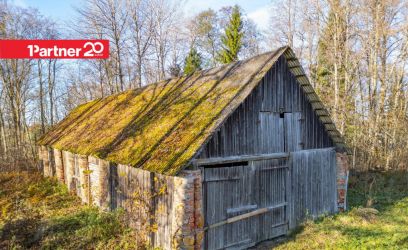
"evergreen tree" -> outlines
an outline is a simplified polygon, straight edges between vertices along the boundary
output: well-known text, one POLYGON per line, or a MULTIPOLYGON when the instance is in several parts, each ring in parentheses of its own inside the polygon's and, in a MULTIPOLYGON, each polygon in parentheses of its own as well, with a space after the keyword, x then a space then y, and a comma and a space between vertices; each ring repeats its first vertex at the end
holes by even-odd
POLYGON ((192 46, 189 53, 185 59, 184 74, 190 74, 198 70, 201 70, 201 66, 202 62, 201 56, 194 47, 195 46, 192 46))
POLYGON ((219 52, 219 56, 218 60, 224 64, 230 63, 238 60, 238 54, 242 46, 243 30, 243 25, 241 13, 239 8, 236 4, 232 10, 231 17, 230 15, 229 23, 225 29, 225 34, 221 37, 222 47, 221 51, 219 52))

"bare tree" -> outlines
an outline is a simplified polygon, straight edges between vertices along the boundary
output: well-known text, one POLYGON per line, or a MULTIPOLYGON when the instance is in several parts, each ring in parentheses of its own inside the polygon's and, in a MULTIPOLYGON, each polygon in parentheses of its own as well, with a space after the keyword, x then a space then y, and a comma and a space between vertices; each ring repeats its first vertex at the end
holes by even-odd
MULTIPOLYGON (((2 85, 2 103, 6 107, 6 111, 9 115, 4 116, 1 113, 1 131, 3 143, 7 139, 7 145, 3 144, 3 150, 8 152, 11 159, 15 160, 23 160, 15 156, 28 157, 28 153, 33 157, 35 153, 33 146, 28 135, 26 114, 28 102, 30 97, 30 90, 31 76, 34 62, 26 59, 7 59, 0 61, 0 81, 2 85), (7 132, 4 130, 10 130, 11 137, 6 137, 7 132), (9 122, 9 127, 4 124, 9 122)), ((42 28, 43 20, 37 11, 32 9, 26 9, 7 5, 6 3, 3 3, 0 24, 2 22, 1 37, 19 39, 37 37, 40 33, 42 28)))
POLYGON ((135 71, 137 85, 140 87, 143 85, 143 71, 144 63, 147 59, 148 54, 150 49, 151 49, 154 29, 154 21, 152 18, 152 10, 149 5, 149 0, 138 0, 136 1, 128 1, 128 5, 130 20, 131 45, 134 49, 135 59, 136 73, 135 71))
POLYGON ((125 56, 128 19, 128 11, 124 0, 86 0, 81 8, 77 8, 76 10, 79 16, 79 22, 82 25, 74 29, 79 33, 84 35, 102 39, 109 39, 111 45, 111 60, 107 63, 95 64, 99 69, 103 69, 104 73, 100 72, 100 81, 102 81, 104 74, 109 85, 115 88, 110 90, 113 92, 118 92, 126 89, 126 85, 124 75, 124 64, 127 59, 125 56), (114 86, 112 86, 112 78, 114 82, 114 86))
POLYGON ((174 1, 156 0, 150 0, 150 6, 152 10, 151 14, 152 16, 154 28, 153 37, 153 44, 154 58, 156 66, 157 77, 156 81, 161 80, 165 78, 166 67, 166 63, 168 58, 171 47, 171 32, 177 32, 178 28, 177 25, 181 15, 180 8, 182 3, 174 1))

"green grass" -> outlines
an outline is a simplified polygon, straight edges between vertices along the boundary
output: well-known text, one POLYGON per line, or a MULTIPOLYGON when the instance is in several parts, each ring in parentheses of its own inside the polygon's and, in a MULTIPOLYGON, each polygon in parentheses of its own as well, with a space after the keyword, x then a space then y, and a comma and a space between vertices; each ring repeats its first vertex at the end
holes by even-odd
POLYGON ((123 211, 111 212, 104 212, 94 207, 82 205, 77 197, 70 194, 64 185, 59 184, 56 180, 42 177, 38 174, 25 172, 21 173, 0 173, 0 249, 128 249, 145 248, 144 242, 137 242, 138 234, 125 226, 125 217, 123 211))
MULTIPOLYGON (((143 242, 137 242, 140 234, 129 229, 124 222, 125 217, 123 212, 103 212, 93 207, 82 205, 77 197, 70 195, 64 185, 58 184, 55 180, 41 177, 38 173, 18 173, 0 174, 0 249, 127 249, 146 248, 143 242)), ((355 174, 350 177, 348 202, 350 210, 333 216, 328 216, 314 222, 308 221, 288 238, 285 242, 277 246, 278 249, 408 249, 408 173, 375 173, 355 174)))
POLYGON ((344 213, 326 217, 314 222, 308 221, 301 227, 285 242, 276 247, 279 249, 408 249, 408 173, 399 172, 397 173, 365 173, 355 174, 350 177, 348 198, 349 204, 349 210, 344 213))

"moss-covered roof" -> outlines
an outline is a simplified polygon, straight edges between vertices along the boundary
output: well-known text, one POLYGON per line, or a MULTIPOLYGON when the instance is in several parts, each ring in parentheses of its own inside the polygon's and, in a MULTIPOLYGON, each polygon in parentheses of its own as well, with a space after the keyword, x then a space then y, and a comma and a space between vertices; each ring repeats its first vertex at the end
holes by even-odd
POLYGON ((259 55, 252 58, 216 68, 197 72, 191 75, 167 80, 146 86, 140 89, 126 91, 118 94, 95 100, 77 107, 63 120, 54 127, 37 142, 41 145, 45 145, 83 155, 93 155, 113 162, 130 165, 154 172, 170 175, 176 175, 192 158, 214 131, 238 106, 260 81, 280 56, 284 54, 290 48, 284 47, 272 52, 259 55))

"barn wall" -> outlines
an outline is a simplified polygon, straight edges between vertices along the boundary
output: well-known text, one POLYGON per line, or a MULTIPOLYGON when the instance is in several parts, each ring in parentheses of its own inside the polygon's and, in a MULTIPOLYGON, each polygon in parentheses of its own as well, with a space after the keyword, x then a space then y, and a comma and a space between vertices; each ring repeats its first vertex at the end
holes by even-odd
POLYGON ((183 248, 190 249, 200 249, 203 236, 204 217, 202 211, 201 171, 184 171, 177 177, 161 175, 124 165, 116 165, 94 157, 74 154, 46 147, 39 147, 40 164, 44 165, 44 175, 57 178, 61 183, 65 183, 70 191, 79 196, 84 203, 88 203, 109 210, 123 207, 130 223, 138 232, 145 232, 142 236, 153 245, 165 249, 183 248), (58 171, 51 170, 52 163, 57 166, 58 171))
POLYGON ((333 143, 321 122, 314 112, 305 94, 293 75, 289 70, 285 58, 281 57, 269 72, 265 76, 260 84, 237 109, 220 128, 202 150, 198 158, 203 158, 218 157, 236 155, 247 155, 263 153, 288 152, 306 149, 332 147, 333 143), (284 136, 284 129, 293 129, 288 138, 284 136), (295 140, 294 136, 298 136, 299 145, 290 145, 290 142, 295 140))
POLYGON ((289 227, 291 230, 307 218, 315 218, 324 214, 337 212, 345 203, 347 180, 341 181, 347 169, 345 154, 342 158, 333 150, 334 144, 324 126, 315 113, 311 104, 294 76, 290 71, 285 58, 281 57, 269 72, 265 76, 262 81, 246 99, 230 116, 200 151, 196 158, 200 159, 211 158, 221 158, 231 156, 254 155, 286 152, 290 152, 290 160, 289 167, 291 191, 288 202, 289 210, 289 227))
POLYGON ((305 150, 292 153, 290 158, 291 170, 291 183, 292 189, 290 197, 290 228, 294 228, 306 219, 315 219, 319 216, 327 214, 332 214, 338 211, 337 202, 337 189, 336 180, 337 176, 336 153, 332 147, 328 149, 305 150))
POLYGON ((57 149, 53 149, 54 161, 56 171, 55 174, 56 178, 61 182, 64 183, 64 176, 63 159, 62 153, 61 151, 57 149))
POLYGON ((91 198, 90 203, 96 206, 109 210, 111 205, 109 200, 111 199, 109 190, 110 184, 110 163, 106 161, 93 157, 89 156, 88 159, 89 164, 90 182, 90 186, 91 198))
POLYGON ((44 176, 48 177, 53 175, 52 174, 50 159, 50 156, 48 148, 44 146, 40 146, 38 149, 39 154, 39 158, 43 161, 41 161, 41 165, 43 172, 44 176))
POLYGON ((229 163, 202 165, 197 161, 198 166, 202 168, 204 180, 203 188, 204 213, 206 217, 206 228, 205 249, 224 249, 228 247, 244 248, 252 246, 260 242, 287 234, 289 230, 294 229, 307 219, 316 219, 317 217, 337 212, 336 155, 334 148, 326 148, 297 151, 281 156, 264 155, 260 158, 242 156, 229 163))
POLYGON ((71 153, 66 151, 62 151, 63 158, 64 172, 64 181, 68 188, 68 190, 75 192, 76 187, 74 181, 73 176, 74 178, 74 155, 71 153))

